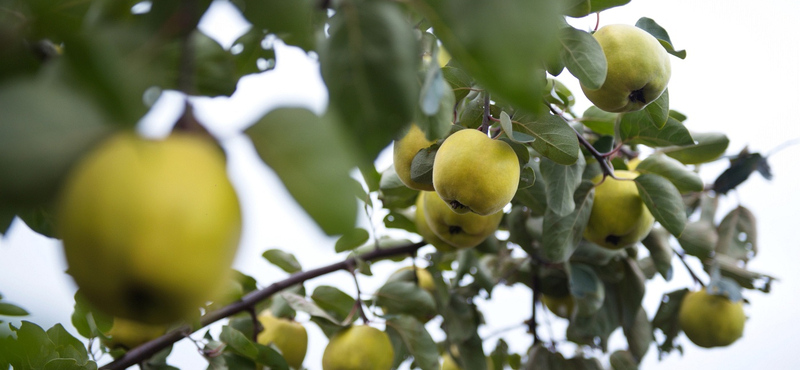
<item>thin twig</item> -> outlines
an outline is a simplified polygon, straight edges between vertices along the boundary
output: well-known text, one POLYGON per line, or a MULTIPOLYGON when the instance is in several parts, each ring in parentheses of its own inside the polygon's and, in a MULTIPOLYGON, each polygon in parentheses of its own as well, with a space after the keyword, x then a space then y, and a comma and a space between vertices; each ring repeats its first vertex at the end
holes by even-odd
POLYGON ((250 306, 247 310, 251 317, 253 324, 253 332, 252 339, 255 343, 256 342, 259 334, 264 328, 258 319, 258 316, 256 311, 255 306, 250 306))
POLYGON ((597 160, 605 176, 609 176, 614 179, 621 180, 614 175, 614 170, 609 164, 603 154, 598 152, 574 127, 570 126, 575 133, 579 141, 597 160))
POLYGON ((348 265, 348 269, 353 278, 355 285, 357 293, 356 294, 356 300, 355 304, 358 309, 360 315, 365 325, 369 324, 369 321, 363 308, 363 302, 361 298, 361 292, 357 276, 355 272, 355 265, 354 267, 355 262, 348 265))
POLYGON ((705 288, 705 285, 694 272, 692 269, 685 260, 685 254, 676 250, 673 248, 674 253, 677 255, 693 279, 695 283, 699 284, 701 287, 705 288))
POLYGON ((488 129, 491 124, 490 121, 491 114, 490 113, 490 95, 487 90, 484 94, 484 110, 483 114, 482 123, 478 130, 488 134, 488 129))
MULTIPOLYGON (((244 311, 280 291, 308 280, 336 271, 345 270, 351 265, 355 263, 355 256, 343 261, 315 269, 297 273, 283 280, 274 283, 263 289, 249 293, 240 300, 218 310, 211 312, 200 318, 200 326, 195 329, 187 325, 181 327, 129 351, 125 355, 110 363, 105 365, 100 369, 116 370, 125 369, 143 360, 151 357, 163 349, 184 338, 184 333, 191 333, 215 322, 238 313, 244 311)), ((359 258, 364 261, 370 261, 377 260, 392 256, 407 254, 420 248, 429 243, 423 241, 395 248, 382 249, 361 255, 359 258)))

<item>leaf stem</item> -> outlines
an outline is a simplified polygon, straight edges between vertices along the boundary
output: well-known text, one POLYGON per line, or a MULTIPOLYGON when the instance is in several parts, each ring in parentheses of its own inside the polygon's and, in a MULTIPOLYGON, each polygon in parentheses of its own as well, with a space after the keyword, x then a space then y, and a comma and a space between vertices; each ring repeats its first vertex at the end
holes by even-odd
MULTIPOLYGON (((351 257, 343 261, 311 270, 296 273, 285 279, 274 283, 263 289, 249 293, 240 300, 208 314, 200 318, 200 326, 195 328, 185 325, 180 327, 129 351, 123 356, 104 366, 100 369, 117 370, 125 369, 138 363, 143 360, 151 357, 163 349, 184 338, 185 333, 191 333, 222 319, 246 310, 282 290, 305 281, 340 270, 345 270, 355 262, 356 257, 351 257)), ((419 242, 399 247, 376 250, 357 257, 364 261, 371 261, 393 256, 411 253, 428 244, 426 241, 419 242)))

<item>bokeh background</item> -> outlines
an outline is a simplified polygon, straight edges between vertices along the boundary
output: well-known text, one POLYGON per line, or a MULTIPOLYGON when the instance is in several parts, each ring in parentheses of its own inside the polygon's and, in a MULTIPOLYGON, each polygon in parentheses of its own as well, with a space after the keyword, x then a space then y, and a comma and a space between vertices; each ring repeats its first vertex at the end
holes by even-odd
MULTIPOLYGON (((688 50, 686 60, 672 59, 673 75, 669 86, 671 108, 688 115, 687 128, 697 132, 722 131, 730 137, 729 156, 745 148, 767 154, 784 142, 800 137, 800 117, 796 109, 800 101, 800 29, 796 27, 800 2, 792 0, 768 0, 760 1, 634 0, 628 5, 601 13, 600 26, 617 23, 633 24, 641 17, 651 17, 669 32, 675 48, 688 50)), ((229 173, 241 197, 245 221, 242 242, 234 267, 256 278, 263 287, 287 275, 261 258, 263 250, 278 247, 294 254, 305 268, 314 268, 343 259, 332 251, 335 239, 325 236, 289 196, 273 172, 259 161, 249 140, 239 133, 273 108, 298 105, 322 113, 327 105, 327 95, 315 57, 271 39, 277 55, 277 65, 273 70, 243 78, 232 98, 193 98, 197 117, 221 140, 229 156, 229 173)), ((642 361, 641 369, 799 369, 800 359, 794 351, 800 343, 796 333, 798 326, 796 293, 800 292, 800 244, 796 238, 800 207, 798 165, 800 147, 794 146, 768 157, 775 178, 770 182, 755 174, 736 191, 721 198, 719 218, 738 204, 748 207, 758 217, 759 253, 747 267, 779 278, 770 294, 746 291, 748 319, 744 337, 729 347, 709 350, 696 347, 684 337, 680 338, 684 351, 659 360, 654 346, 642 361)), ((18 218, 0 241, 0 291, 5 299, 26 308, 32 316, 7 321, 18 324, 21 319, 32 321, 45 328, 60 322, 78 337, 70 322, 75 286, 68 274, 59 241, 35 234, 18 218)), ((498 286, 490 300, 478 300, 487 322, 480 330, 489 352, 498 338, 508 341, 512 351, 523 353, 533 341, 522 322, 531 316, 531 290, 498 286)), ((217 0, 203 20, 200 28, 227 48, 250 26, 226 0, 217 0)), ((182 95, 166 91, 138 127, 143 136, 165 136, 182 109, 182 95)), ((664 293, 693 285, 685 269, 675 259, 673 280, 666 282, 658 275, 648 282, 644 305, 651 319, 664 293)), ((318 370, 326 341, 322 332, 301 313, 297 318, 306 324, 310 337, 308 354, 304 363, 307 369, 318 370)), ((205 368, 207 364, 186 339, 176 345, 169 363, 183 369, 205 368)), ((373 266, 374 277, 359 277, 363 293, 371 294, 398 266, 384 261, 373 266)), ((319 285, 333 285, 354 295, 355 286, 348 273, 339 272, 305 283, 309 292, 319 285)), ((563 340, 566 322, 540 310, 539 335, 563 340)), ((576 94, 578 113, 589 106, 575 79, 566 73, 558 78, 576 94)), ((703 166, 700 173, 706 182, 712 182, 727 166, 724 160, 703 166)), ((375 164, 379 171, 390 166, 392 148, 387 148, 375 164)), ((593 16, 570 21, 575 26, 589 31, 597 20, 593 16)), ((426 326, 436 340, 444 338, 437 318, 426 326)), ((622 333, 613 334, 610 350, 626 347, 622 333)), ((363 214, 360 223, 379 225, 384 214, 377 213, 371 221, 363 214)), ((562 343, 558 347, 569 357, 575 348, 562 343)), ((703 271, 698 261, 689 259, 695 271, 703 271)), ((432 250, 427 246, 420 255, 432 250)))

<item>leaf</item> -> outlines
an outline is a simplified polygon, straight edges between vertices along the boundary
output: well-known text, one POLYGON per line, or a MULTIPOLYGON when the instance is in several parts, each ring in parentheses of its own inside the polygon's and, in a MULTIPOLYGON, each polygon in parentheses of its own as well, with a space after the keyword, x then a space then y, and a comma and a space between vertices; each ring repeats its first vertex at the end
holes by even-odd
POLYGON ((415 203, 417 196, 419 192, 404 185, 395 171, 393 165, 381 173, 378 198, 382 201, 383 208, 390 209, 404 209, 409 207, 415 203))
POLYGON ((71 324, 75 327, 79 334, 87 338, 98 337, 102 337, 104 333, 110 331, 113 324, 113 317, 98 311, 90 306, 88 302, 79 289, 74 296, 75 301, 74 310, 71 316, 71 324))
POLYGON ((566 8, 564 14, 571 17, 583 17, 592 13, 597 13, 607 9, 627 4, 632 0, 574 0, 570 7, 566 8))
POLYGON ((609 360, 612 370, 639 370, 638 362, 634 356, 628 351, 621 350, 617 350, 609 356, 609 360))
POLYGON ((583 316, 577 315, 571 320, 567 330, 567 339, 576 343, 599 347, 604 350, 607 350, 608 340, 609 335, 620 326, 620 309, 618 305, 618 294, 615 287, 605 284, 605 298, 602 306, 595 314, 588 316, 583 316), (595 340, 599 338, 599 343, 595 340))
POLYGON ((4 302, 0 302, 0 315, 7 316, 26 316, 30 314, 24 309, 20 307, 10 303, 4 302))
POLYGON ((413 120, 418 101, 419 87, 417 82, 418 50, 417 40, 399 9, 393 4, 386 2, 360 2, 343 2, 340 9, 330 18, 328 32, 330 36, 320 47, 319 54, 321 73, 329 92, 330 106, 341 116, 350 134, 359 138, 358 145, 364 160, 371 162, 395 137, 400 130, 413 120))
POLYGON ((303 296, 289 292, 282 292, 280 294, 294 310, 305 312, 312 316, 315 316, 323 318, 335 324, 341 324, 340 322, 314 303, 307 300, 303 296))
POLYGON ((701 192, 704 188, 703 181, 697 173, 689 170, 682 164, 678 161, 659 153, 649 156, 637 165, 636 171, 643 174, 652 174, 659 175, 669 180, 681 193, 694 192, 701 192))
POLYGON ((563 47, 561 51, 561 57, 566 67, 574 76, 578 78, 582 85, 589 89, 594 90, 599 89, 605 81, 607 72, 607 62, 602 48, 593 36, 586 32, 568 26, 560 29, 559 39, 563 47))
POLYGON ((647 352, 650 345, 653 341, 652 327, 648 319, 647 314, 643 307, 639 307, 631 326, 627 327, 623 325, 623 331, 627 339, 629 350, 635 359, 642 359, 647 352))
POLYGON ((743 206, 739 206, 726 215, 720 223, 717 230, 719 235, 719 239, 714 247, 714 251, 718 254, 726 255, 738 260, 746 262, 758 253, 757 236, 756 219, 754 214, 743 206))
POLYGON ((524 370, 560 370, 566 368, 566 361, 560 352, 552 352, 547 349, 541 344, 538 344, 529 350, 528 359, 524 367, 524 370))
POLYGON ((579 152, 578 159, 574 164, 568 166, 559 164, 544 158, 540 162, 540 166, 546 189, 548 210, 557 216, 565 216, 573 212, 575 208, 574 194, 576 189, 581 186, 582 180, 582 176, 586 163, 582 153, 579 152))
POLYGON ((680 194, 675 186, 663 177, 651 174, 643 174, 634 179, 640 196, 647 207, 656 220, 673 235, 680 236, 686 226, 687 220, 680 194))
POLYGON ((368 241, 370 236, 368 232, 364 229, 360 228, 356 228, 351 231, 341 236, 337 241, 335 245, 335 251, 338 253, 351 250, 363 244, 368 241))
POLYGON ((459 102, 465 98, 469 93, 474 82, 470 76, 465 72, 462 69, 447 65, 441 68, 442 73, 445 80, 453 90, 455 102, 459 102))
POLYGON ((513 127, 517 131, 530 135, 536 139, 531 144, 533 148, 542 155, 559 164, 566 165, 571 165, 578 161, 579 155, 579 144, 575 132, 563 118, 548 114, 544 114, 538 117, 531 114, 514 115, 514 121, 519 123, 513 127))
POLYGON ((635 259, 631 258, 625 258, 622 264, 624 268, 625 274, 624 278, 617 285, 619 296, 619 302, 621 310, 621 322, 623 329, 630 330, 634 325, 637 319, 637 316, 641 308, 642 301, 645 294, 645 278, 635 259))
POLYGON ((351 230, 355 224, 357 208, 357 202, 349 173, 354 164, 346 139, 342 136, 334 122, 328 117, 319 117, 310 111, 297 108, 279 108, 267 114, 254 125, 246 130, 262 160, 274 170, 294 198, 328 235, 342 234, 351 230))
POLYGON ((546 186, 543 179, 543 176, 540 171, 540 162, 530 161, 528 165, 534 172, 535 179, 541 179, 534 182, 532 186, 518 190, 513 198, 513 202, 522 204, 529 208, 533 216, 543 216, 547 209, 547 199, 546 186))
POLYGON ((595 272, 590 266, 579 263, 568 263, 567 270, 569 278, 569 291, 575 299, 576 307, 576 315, 581 316, 590 316, 596 313, 603 305, 605 299, 605 288, 602 282, 595 272))
POLYGON ((16 328, 12 325, 10 329, 16 333, 16 341, 12 341, 13 345, 6 353, 8 361, 14 369, 39 369, 43 368, 47 362, 59 357, 54 344, 49 338, 44 330, 37 325, 28 321, 22 321, 20 327, 16 328))
POLYGON ((615 135, 615 127, 617 119, 621 114, 606 112, 594 106, 590 106, 583 114, 580 120, 586 127, 599 134, 612 136, 615 135))
POLYGON ((555 263, 566 261, 578 247, 583 236, 583 232, 588 222, 591 213, 594 197, 594 183, 585 179, 575 191, 574 196, 574 202, 575 206, 572 212, 563 216, 559 216, 549 208, 544 216, 543 225, 543 229, 548 231, 543 234, 542 245, 546 259, 555 263))
POLYGON ((247 32, 238 38, 233 44, 230 51, 233 55, 236 75, 240 78, 246 75, 263 72, 272 69, 276 64, 276 57, 274 48, 270 47, 266 49, 264 41, 266 36, 264 30, 257 28, 252 28, 247 32))
MULTIPOLYGON (((194 53, 194 73, 193 80, 195 93, 208 96, 231 96, 235 90, 240 76, 237 73, 237 67, 234 55, 225 49, 215 40, 197 30, 192 33, 190 40, 194 53)), ((175 65, 180 65, 181 47, 176 43, 174 57, 175 65)))
POLYGON ((718 236, 713 224, 704 220, 700 220, 692 223, 688 223, 682 234, 678 239, 681 246, 686 253, 704 259, 710 257, 718 240, 718 236))
POLYGON ((46 205, 55 198, 61 182, 75 162, 111 133, 111 128, 104 124, 109 119, 101 113, 92 101, 73 88, 56 81, 41 78, 37 80, 21 79, 0 86, 0 163, 0 203, 5 207, 33 207, 46 205))
POLYGON ((534 142, 536 138, 523 132, 515 131, 513 129, 513 124, 509 115, 504 111, 500 114, 500 121, 501 127, 506 135, 514 142, 521 143, 527 143, 534 142))
POLYGON ((695 143, 685 146, 671 146, 661 149, 661 152, 685 164, 697 164, 710 162, 720 157, 726 150, 729 144, 729 139, 724 133, 698 133, 694 132, 690 133, 695 143))
POLYGON ((651 231, 645 238, 642 243, 649 251, 657 270, 666 281, 670 281, 673 273, 672 264, 671 265, 672 259, 674 253, 669 243, 670 235, 664 228, 658 227, 654 227, 651 231))
POLYGON ((732 161, 730 167, 723 172, 715 181, 713 185, 714 191, 719 194, 725 194, 729 191, 735 188, 747 180, 752 173, 764 167, 768 168, 766 162, 767 158, 763 157, 758 153, 752 153, 742 152, 736 159, 732 161))
POLYGON ((533 66, 542 65, 545 59, 553 53, 558 29, 557 14, 558 8, 554 2, 540 1, 513 0, 498 3, 479 0, 418 0, 413 3, 418 11, 431 22, 435 33, 456 62, 482 86, 486 87, 492 94, 521 108, 536 112, 542 109, 541 98, 544 75, 543 71, 537 71, 533 66), (494 22, 491 27, 474 27, 488 19, 504 20, 500 22, 494 22), (529 40, 538 40, 534 44, 529 40))
POLYGON ((629 144, 641 144, 653 147, 661 147, 675 145, 692 145, 694 142, 689 132, 682 123, 671 117, 667 118, 666 124, 660 128, 653 122, 651 117, 646 110, 634 111, 623 114, 618 127, 619 135, 623 142, 629 144))
POLYGON ((662 129, 666 124, 669 117, 669 92, 667 88, 657 99, 646 106, 644 110, 649 116, 651 120, 657 128, 662 129))
POLYGON ((768 293, 770 290, 772 281, 777 280, 775 277, 760 273, 748 270, 738 265, 739 261, 728 256, 724 255, 715 255, 714 262, 719 265, 721 275, 734 280, 743 288, 752 289, 757 289, 768 293))
POLYGON ((425 184, 432 184, 432 179, 433 165, 436 153, 438 152, 439 145, 434 143, 431 147, 420 149, 411 161, 410 176, 413 181, 425 184))
POLYGON ((293 254, 283 251, 279 249, 271 249, 264 252, 262 256, 270 262, 280 268, 284 271, 291 274, 303 270, 300 264, 293 254))
POLYGON ((400 315, 386 321, 386 332, 394 330, 402 340, 410 355, 414 357, 415 363, 423 370, 439 370, 439 355, 436 344, 422 323, 413 317, 406 315, 400 315))
POLYGON ((384 284, 375 294, 375 304, 384 308, 385 313, 390 314, 407 314, 417 318, 421 321, 426 321, 436 315, 436 305, 431 294, 413 282, 403 281, 394 281, 384 284))
POLYGON ((477 334, 478 318, 475 306, 467 302, 467 299, 461 295, 450 295, 449 304, 440 311, 442 315, 444 323, 444 327, 448 340, 452 343, 460 343, 466 341, 477 334))
POLYGON ((421 98, 425 104, 431 104, 434 100, 436 104, 435 109, 428 107, 433 112, 429 114, 421 110, 417 112, 417 116, 415 122, 422 130, 425 134, 427 139, 434 140, 445 137, 451 128, 454 117, 453 111, 456 101, 452 90, 448 84, 444 80, 439 72, 432 85, 427 92, 423 89, 421 98), (440 86, 441 92, 435 99, 432 91, 434 86, 440 86))
POLYGON ((655 37, 659 41, 669 54, 671 54, 681 59, 686 59, 686 51, 684 50, 676 51, 673 46, 668 34, 666 30, 664 29, 653 20, 646 17, 641 17, 634 26, 641 28, 655 37))
POLYGON ((226 343, 228 348, 232 350, 236 353, 244 356, 254 361, 258 355, 258 350, 255 344, 243 334, 237 330, 227 325, 222 327, 222 330, 219 337, 220 341, 226 343))
POLYGON ((271 347, 263 345, 258 343, 254 343, 258 351, 256 356, 254 360, 260 365, 264 365, 267 368, 271 370, 290 370, 289 366, 286 361, 284 357, 277 351, 271 347))
POLYGON ((664 335, 664 340, 658 346, 660 352, 669 352, 675 347, 674 340, 680 331, 680 325, 678 320, 681 303, 685 295, 690 290, 686 289, 682 289, 663 295, 661 303, 652 321, 652 328, 661 330, 664 335))
POLYGON ((324 13, 310 0, 276 1, 242 0, 240 9, 247 20, 257 29, 264 29, 282 39, 286 44, 300 47, 306 51, 313 50, 316 42, 315 35, 315 17, 323 17, 324 13), (321 14, 314 14, 315 11, 321 14))

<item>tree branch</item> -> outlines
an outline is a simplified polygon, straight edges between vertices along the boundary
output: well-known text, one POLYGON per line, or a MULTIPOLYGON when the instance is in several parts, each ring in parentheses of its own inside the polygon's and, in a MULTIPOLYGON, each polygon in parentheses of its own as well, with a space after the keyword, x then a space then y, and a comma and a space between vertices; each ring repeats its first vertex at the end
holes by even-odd
POLYGON ((484 91, 484 110, 483 114, 482 123, 480 127, 479 126, 479 131, 481 131, 488 134, 489 128, 491 124, 490 116, 491 118, 490 109, 490 96, 488 91, 484 91))
POLYGON ((424 241, 390 249, 381 249, 326 266, 294 274, 283 280, 274 283, 263 289, 249 293, 240 300, 204 316, 200 318, 201 326, 194 329, 186 325, 169 332, 164 335, 131 350, 121 357, 110 363, 105 365, 100 369, 116 370, 128 368, 150 357, 185 337, 186 333, 191 333, 215 322, 243 311, 247 311, 261 301, 286 288, 323 275, 340 270, 347 270, 350 265, 354 264, 357 258, 366 261, 372 261, 392 256, 406 254, 417 250, 428 243, 424 241))
POLYGON ((685 254, 676 250, 673 248, 674 253, 678 256, 681 261, 691 276, 695 283, 699 284, 701 287, 705 288, 705 285, 694 272, 685 260, 685 254))

